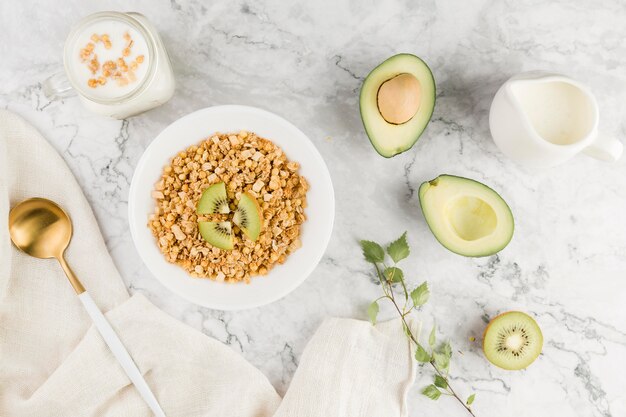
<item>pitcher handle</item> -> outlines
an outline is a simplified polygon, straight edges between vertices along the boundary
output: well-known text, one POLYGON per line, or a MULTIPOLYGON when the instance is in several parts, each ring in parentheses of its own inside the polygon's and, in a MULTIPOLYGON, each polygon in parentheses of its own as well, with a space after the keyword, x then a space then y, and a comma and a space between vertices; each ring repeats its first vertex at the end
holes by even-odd
POLYGON ((615 138, 605 137, 599 137, 596 141, 584 149, 584 153, 592 157, 603 161, 614 162, 618 160, 622 154, 623 150, 623 145, 621 141, 615 138))
POLYGON ((69 80, 64 72, 58 72, 45 80, 42 84, 42 89, 45 96, 51 101, 60 99, 72 96, 76 94, 69 80))

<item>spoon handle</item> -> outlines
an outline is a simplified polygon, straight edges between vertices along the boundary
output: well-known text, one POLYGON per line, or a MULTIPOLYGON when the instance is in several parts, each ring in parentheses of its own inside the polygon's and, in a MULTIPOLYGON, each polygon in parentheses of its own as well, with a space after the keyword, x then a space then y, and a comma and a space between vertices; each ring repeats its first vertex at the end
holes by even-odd
POLYGON ((88 293, 85 291, 78 296, 102 337, 119 363, 146 403, 157 417, 166 417, 157 400, 128 352, 111 326, 88 293))

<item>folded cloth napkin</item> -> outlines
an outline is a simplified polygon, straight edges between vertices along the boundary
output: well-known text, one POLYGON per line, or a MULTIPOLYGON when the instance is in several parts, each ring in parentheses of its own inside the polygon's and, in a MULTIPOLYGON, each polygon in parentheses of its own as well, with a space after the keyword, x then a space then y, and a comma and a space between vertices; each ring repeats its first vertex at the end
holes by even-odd
MULTIPOLYGON (((130 298, 106 248, 91 210, 77 183, 63 160, 37 131, 13 113, 0 110, 0 220, 0 224, 5 224, 11 206, 26 198, 37 196, 54 200, 70 213, 75 233, 66 257, 97 304, 104 312, 132 356, 168 416, 315 417, 385 417, 406 415, 405 397, 414 377, 415 367, 406 338, 397 320, 375 326, 358 320, 330 319, 323 323, 306 348, 285 398, 281 399, 264 375, 227 346, 169 317, 139 294, 130 298)), ((0 416, 74 417, 79 416, 150 416, 150 412, 95 329, 56 261, 31 258, 12 247, 5 225, 0 227, 0 416)))

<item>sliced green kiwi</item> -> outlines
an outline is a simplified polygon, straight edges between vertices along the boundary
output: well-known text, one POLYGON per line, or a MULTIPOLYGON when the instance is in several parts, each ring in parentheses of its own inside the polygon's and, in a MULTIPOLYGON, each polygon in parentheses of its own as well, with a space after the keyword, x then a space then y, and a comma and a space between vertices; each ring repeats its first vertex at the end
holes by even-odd
POLYGON ((214 214, 218 213, 223 214, 228 214, 230 211, 226 189, 224 182, 221 182, 210 186, 204 191, 197 206, 197 214, 214 214))
POLYGON ((541 330, 535 320, 524 312, 511 311, 502 314, 492 319, 485 331, 483 339, 483 350, 488 360, 493 364, 501 368, 509 370, 519 370, 527 367, 540 355, 543 344, 543 336, 541 330))
POLYGON ((234 214, 233 221, 243 232, 247 237, 253 241, 256 241, 259 237, 263 220, 261 209, 256 199, 252 195, 245 191, 241 196, 238 206, 234 214))
POLYGON ((200 233, 203 239, 213 246, 226 250, 233 250, 233 237, 231 223, 227 221, 221 222, 206 222, 202 221, 198 223, 200 233))

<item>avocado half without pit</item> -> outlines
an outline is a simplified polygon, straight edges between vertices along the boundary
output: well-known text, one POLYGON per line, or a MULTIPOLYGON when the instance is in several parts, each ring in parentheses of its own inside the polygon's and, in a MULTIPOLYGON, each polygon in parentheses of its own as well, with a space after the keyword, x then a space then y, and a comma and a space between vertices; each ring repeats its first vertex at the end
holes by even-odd
POLYGON ((441 175, 435 179, 422 183, 419 189, 419 198, 421 207, 428 226, 438 241, 449 250, 460 255, 471 257, 480 257, 493 255, 506 247, 512 238, 514 230, 514 220, 510 208, 498 193, 482 183, 466 178, 449 175, 441 175))
POLYGON ((363 83, 360 95, 360 111, 365 130, 373 146, 380 155, 389 158, 408 150, 416 143, 430 120, 434 109, 435 99, 435 82, 429 67, 417 56, 409 54, 398 54, 388 59, 372 70, 363 83))

